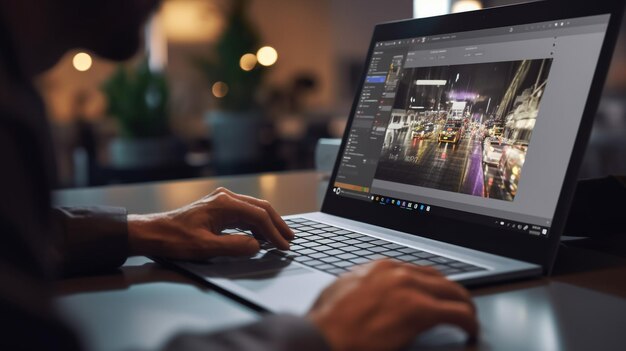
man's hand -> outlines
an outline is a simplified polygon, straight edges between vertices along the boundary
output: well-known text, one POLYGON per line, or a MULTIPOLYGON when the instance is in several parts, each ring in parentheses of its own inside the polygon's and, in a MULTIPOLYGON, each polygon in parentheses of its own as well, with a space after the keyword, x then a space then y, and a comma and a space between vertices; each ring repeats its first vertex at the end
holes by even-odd
POLYGON ((359 267, 341 277, 323 292, 307 315, 320 329, 334 351, 348 351, 352 350, 371 351, 397 350, 411 342, 417 335, 441 323, 457 325, 466 331, 470 337, 476 337, 478 329, 475 309, 469 294, 463 287, 447 279, 434 269, 407 264, 389 260, 382 260, 359 267))
POLYGON ((128 215, 128 222, 130 252, 134 255, 151 255, 168 258, 201 260, 216 256, 233 255, 250 255, 260 251, 259 243, 253 237, 241 235, 219 235, 223 229, 238 228, 251 231, 255 236, 267 240, 280 249, 288 249, 290 240, 294 239, 294 234, 268 202, 251 197, 237 194, 223 188, 219 189, 197 201, 179 209, 164 213, 144 215, 128 215))

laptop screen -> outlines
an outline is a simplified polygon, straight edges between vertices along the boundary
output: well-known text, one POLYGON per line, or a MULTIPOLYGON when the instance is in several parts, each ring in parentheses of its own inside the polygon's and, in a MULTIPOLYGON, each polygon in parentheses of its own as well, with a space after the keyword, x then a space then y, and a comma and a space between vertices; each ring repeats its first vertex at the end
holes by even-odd
POLYGON ((538 237, 549 238, 551 225, 609 22, 609 14, 472 31, 375 42, 365 79, 333 185, 333 196, 350 197, 414 214, 448 216, 538 237))

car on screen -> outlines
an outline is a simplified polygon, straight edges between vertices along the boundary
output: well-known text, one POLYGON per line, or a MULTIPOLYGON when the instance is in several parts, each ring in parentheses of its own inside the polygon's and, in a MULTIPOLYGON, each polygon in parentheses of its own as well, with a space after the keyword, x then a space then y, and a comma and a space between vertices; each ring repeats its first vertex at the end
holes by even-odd
POLYGON ((432 123, 427 123, 416 127, 413 129, 412 136, 413 139, 427 139, 431 138, 434 132, 435 128, 434 124, 432 123))
POLYGON ((483 156, 482 160, 484 164, 495 166, 499 165, 503 150, 503 144, 499 138, 487 137, 483 143, 483 156))
POLYGON ((448 143, 458 143, 462 137, 463 129, 463 123, 460 121, 456 122, 447 122, 444 126, 439 134, 438 141, 448 143))
POLYGON ((489 136, 492 137, 501 137, 503 134, 504 128, 495 126, 489 130, 489 136))
POLYGON ((502 154, 499 165, 499 169, 505 188, 512 196, 516 195, 522 168, 525 162, 525 158, 527 150, 527 145, 505 145, 502 150, 502 154))

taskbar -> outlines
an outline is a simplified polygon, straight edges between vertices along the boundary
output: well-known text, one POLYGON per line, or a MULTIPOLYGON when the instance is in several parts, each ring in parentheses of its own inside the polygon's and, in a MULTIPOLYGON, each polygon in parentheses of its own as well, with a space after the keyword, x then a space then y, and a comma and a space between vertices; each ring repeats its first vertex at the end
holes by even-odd
POLYGON ((399 210, 415 212, 418 215, 435 215, 443 217, 448 217, 509 231, 544 238, 548 238, 551 228, 530 223, 525 223, 508 219, 493 217, 436 206, 427 203, 417 202, 414 200, 408 200, 389 197, 385 195, 376 194, 335 187, 332 192, 338 196, 343 196, 371 202, 375 205, 395 207, 399 210))

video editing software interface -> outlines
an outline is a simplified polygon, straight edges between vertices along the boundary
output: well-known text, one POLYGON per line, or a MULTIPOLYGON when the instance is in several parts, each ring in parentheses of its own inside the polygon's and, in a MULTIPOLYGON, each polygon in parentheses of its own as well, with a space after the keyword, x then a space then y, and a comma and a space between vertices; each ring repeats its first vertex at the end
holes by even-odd
POLYGON ((461 217, 472 221, 540 237, 548 236, 609 20, 609 15, 603 15, 448 34, 376 42, 363 84, 333 187, 334 194, 368 201, 380 206, 392 206, 411 215, 433 215, 461 217))

